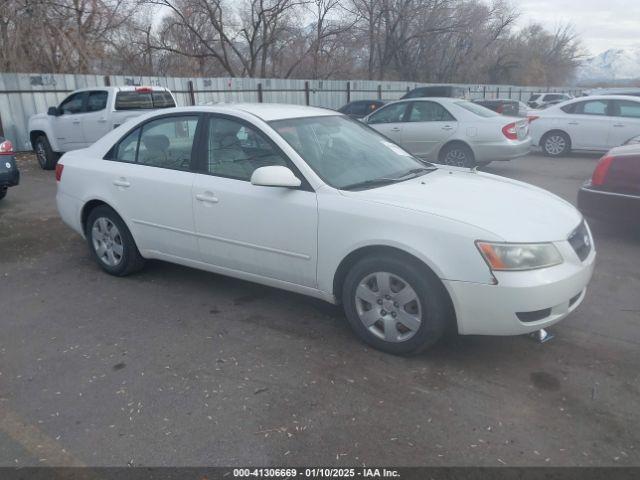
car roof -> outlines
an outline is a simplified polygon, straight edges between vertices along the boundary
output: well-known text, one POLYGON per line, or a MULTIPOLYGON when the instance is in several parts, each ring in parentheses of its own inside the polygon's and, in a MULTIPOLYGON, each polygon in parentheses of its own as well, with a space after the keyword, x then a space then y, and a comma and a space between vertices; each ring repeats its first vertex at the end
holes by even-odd
POLYGON ((167 87, 156 86, 138 85, 140 86, 98 86, 88 87, 76 89, 69 93, 88 91, 101 91, 99 90, 108 91, 134 91, 139 88, 150 88, 154 91, 170 91, 167 87))
MULTIPOLYGON (((267 122, 284 119, 324 116, 330 116, 343 115, 337 111, 323 108, 290 104, 266 103, 214 103, 210 105, 198 106, 178 107, 171 110, 177 112, 198 112, 221 113, 235 114, 240 113, 247 113, 267 122)), ((161 112, 166 113, 168 109, 162 109, 161 112)))
POLYGON ((640 101, 640 98, 636 96, 626 95, 617 95, 610 94, 606 95, 590 95, 576 98, 571 101, 578 101, 601 100, 620 100, 620 99, 633 101, 638 102, 640 101))

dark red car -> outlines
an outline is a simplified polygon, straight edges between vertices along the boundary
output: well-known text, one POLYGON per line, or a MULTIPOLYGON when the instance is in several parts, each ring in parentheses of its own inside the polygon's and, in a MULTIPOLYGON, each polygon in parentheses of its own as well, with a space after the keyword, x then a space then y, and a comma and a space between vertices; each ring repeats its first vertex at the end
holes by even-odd
POLYGON ((578 207, 585 215, 607 221, 614 221, 640 225, 640 144, 614 148, 601 158, 594 171, 591 180, 586 182, 579 191, 578 198, 578 207))

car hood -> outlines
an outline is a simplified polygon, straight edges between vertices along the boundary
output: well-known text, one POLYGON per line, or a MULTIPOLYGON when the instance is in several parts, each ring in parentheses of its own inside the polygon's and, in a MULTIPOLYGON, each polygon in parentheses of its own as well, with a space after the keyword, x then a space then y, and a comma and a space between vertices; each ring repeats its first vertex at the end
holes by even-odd
POLYGON ((342 191, 344 195, 369 202, 385 204, 438 216, 465 223, 492 233, 505 241, 514 242, 536 242, 565 240, 581 221, 582 217, 578 210, 569 203, 549 192, 531 185, 495 175, 465 169, 439 168, 432 172, 414 179, 373 189, 358 191, 342 191))
POLYGON ((38 114, 34 114, 29 117, 29 121, 37 120, 42 119, 46 119, 48 115, 45 113, 36 113, 38 114))

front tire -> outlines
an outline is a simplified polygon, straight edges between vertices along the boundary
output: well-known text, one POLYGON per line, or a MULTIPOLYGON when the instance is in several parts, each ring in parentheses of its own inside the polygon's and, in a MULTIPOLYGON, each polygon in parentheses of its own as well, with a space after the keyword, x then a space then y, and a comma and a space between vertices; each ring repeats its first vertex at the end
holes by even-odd
POLYGON ((421 267, 400 257, 389 256, 380 258, 365 258, 356 263, 346 276, 342 293, 343 304, 346 316, 352 328, 361 339, 375 348, 393 354, 403 355, 419 353, 434 345, 444 334, 448 320, 448 305, 444 288, 435 275, 421 267))
POLYGON ((144 259, 141 255, 129 230, 124 222, 114 210, 104 204, 93 209, 89 214, 86 225, 86 236, 90 251, 97 262, 104 271, 115 276, 125 276, 141 269, 144 265, 144 259))
POLYGON ((36 138, 34 144, 34 148, 38 162, 41 168, 45 170, 52 170, 54 169, 59 158, 59 154, 53 151, 49 142, 45 135, 41 135, 36 138))
POLYGON ((571 141, 568 135, 563 132, 556 131, 546 133, 542 138, 540 144, 542 151, 546 156, 553 157, 559 157, 568 155, 571 150, 571 141))
POLYGON ((445 165, 469 168, 474 168, 476 165, 475 157, 471 149, 467 146, 461 143, 452 143, 454 144, 447 145, 442 149, 439 155, 439 162, 445 165))
POLYGON ((7 185, 0 187, 0 200, 1 200, 6 196, 8 189, 7 185))

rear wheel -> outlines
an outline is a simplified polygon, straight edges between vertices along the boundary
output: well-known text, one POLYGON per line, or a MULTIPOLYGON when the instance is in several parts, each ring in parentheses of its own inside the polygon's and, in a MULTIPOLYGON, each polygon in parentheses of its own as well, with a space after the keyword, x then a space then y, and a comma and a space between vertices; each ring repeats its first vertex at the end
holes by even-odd
POLYGON ((34 148, 38 162, 41 168, 45 170, 53 170, 59 158, 59 154, 53 151, 49 142, 45 135, 41 135, 36 138, 34 144, 34 148))
POLYGON ((104 204, 93 209, 89 214, 86 225, 86 236, 90 250, 101 268, 108 273, 117 276, 125 276, 141 269, 144 264, 144 259, 140 254, 133 238, 127 226, 114 210, 104 204))
POLYGON ((442 286, 434 275, 415 264, 399 257, 389 256, 380 258, 366 258, 359 261, 348 273, 343 286, 342 297, 346 316, 352 328, 360 338, 377 349, 394 354, 414 354, 423 351, 436 343, 443 335, 448 319, 447 301, 442 286))
POLYGON ((540 143, 543 153, 548 156, 553 157, 557 157, 564 156, 570 153, 571 149, 571 142, 569 136, 563 132, 550 132, 544 135, 540 143))
POLYGON ((472 168, 476 166, 474 155, 469 147, 461 143, 454 143, 444 147, 440 153, 439 157, 440 163, 447 165, 469 168, 472 168))

